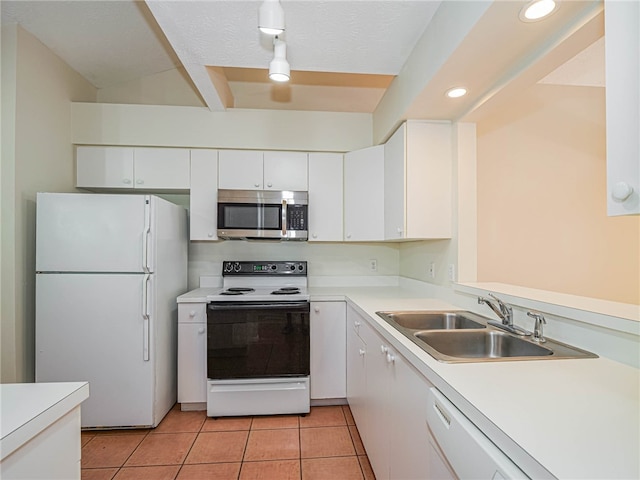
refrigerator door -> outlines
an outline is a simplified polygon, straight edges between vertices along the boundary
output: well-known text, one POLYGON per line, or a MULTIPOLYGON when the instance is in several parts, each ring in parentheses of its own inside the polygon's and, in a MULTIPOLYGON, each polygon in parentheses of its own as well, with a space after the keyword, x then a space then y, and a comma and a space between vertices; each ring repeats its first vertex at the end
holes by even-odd
POLYGON ((151 221, 151 197, 138 195, 71 194, 37 193, 37 206, 36 272, 153 272, 152 260, 151 221))
POLYGON ((89 381, 90 397, 82 405, 82 427, 155 426, 154 412, 155 364, 157 353, 154 348, 153 313, 149 307, 153 301, 153 275, 141 274, 36 274, 36 382, 89 381))

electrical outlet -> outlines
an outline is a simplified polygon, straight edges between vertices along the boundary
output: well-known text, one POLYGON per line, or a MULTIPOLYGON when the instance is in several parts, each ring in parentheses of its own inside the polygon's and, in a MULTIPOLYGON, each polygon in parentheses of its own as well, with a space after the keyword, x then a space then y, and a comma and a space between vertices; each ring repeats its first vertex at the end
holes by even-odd
POLYGON ((456 277, 455 265, 453 264, 449 264, 448 267, 448 277, 450 281, 454 282, 456 280, 455 276, 456 277))
POLYGON ((371 259, 369 262, 369 267, 371 271, 377 271, 377 260, 375 259, 371 259))
POLYGON ((430 262, 428 271, 429 275, 431 278, 435 278, 436 274, 435 273, 435 262, 430 262))

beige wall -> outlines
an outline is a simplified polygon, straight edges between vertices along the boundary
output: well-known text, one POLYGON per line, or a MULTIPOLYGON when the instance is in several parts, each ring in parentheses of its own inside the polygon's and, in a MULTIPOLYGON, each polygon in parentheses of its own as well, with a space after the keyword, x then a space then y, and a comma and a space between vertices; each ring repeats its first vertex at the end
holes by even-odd
POLYGON ((34 377, 35 262, 35 196, 37 191, 74 191, 75 177, 70 125, 70 101, 95 101, 96 89, 31 35, 20 27, 4 25, 2 29, 2 98, 3 102, 2 121, 2 312, 0 327, 2 334, 2 356, 1 383, 32 381, 34 377), (9 101, 9 108, 5 110, 5 100, 9 101))
POLYGON ((640 216, 606 217, 605 93, 603 88, 535 85, 497 113, 477 124, 478 198, 478 281, 493 281, 626 303, 640 303, 640 216))
POLYGON ((180 67, 109 87, 99 89, 97 93, 97 102, 104 103, 140 104, 151 105, 175 105, 204 107, 204 103, 195 89, 184 68, 180 67))

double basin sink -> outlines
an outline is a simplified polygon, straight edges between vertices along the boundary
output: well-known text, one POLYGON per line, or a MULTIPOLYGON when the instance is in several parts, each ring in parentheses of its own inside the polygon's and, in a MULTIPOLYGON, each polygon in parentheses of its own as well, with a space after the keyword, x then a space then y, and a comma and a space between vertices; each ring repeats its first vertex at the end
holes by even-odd
POLYGON ((593 353, 549 339, 543 344, 499 330, 487 324, 487 319, 471 312, 463 311, 381 311, 376 314, 437 360, 447 363, 529 360, 543 360, 577 358, 598 358, 593 353))

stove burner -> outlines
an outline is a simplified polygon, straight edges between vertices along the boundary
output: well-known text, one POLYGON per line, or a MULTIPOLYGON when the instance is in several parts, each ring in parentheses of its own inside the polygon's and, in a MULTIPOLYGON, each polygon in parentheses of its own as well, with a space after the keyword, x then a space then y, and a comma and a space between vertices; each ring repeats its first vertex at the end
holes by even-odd
POLYGON ((299 288, 297 287, 283 287, 279 289, 271 292, 271 294, 276 295, 288 295, 297 294, 301 293, 299 288))
POLYGON ((220 295, 242 295, 247 292, 253 292, 254 290, 253 288, 247 287, 231 287, 226 290, 220 293, 220 295))

